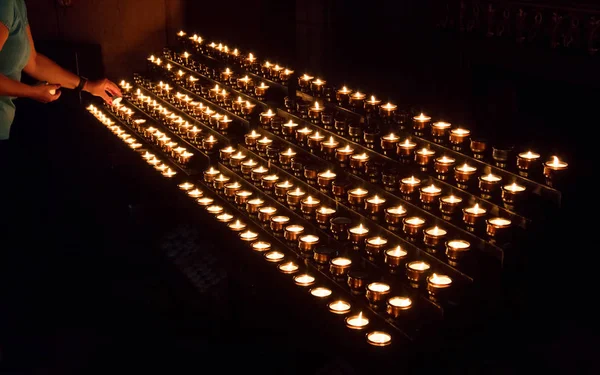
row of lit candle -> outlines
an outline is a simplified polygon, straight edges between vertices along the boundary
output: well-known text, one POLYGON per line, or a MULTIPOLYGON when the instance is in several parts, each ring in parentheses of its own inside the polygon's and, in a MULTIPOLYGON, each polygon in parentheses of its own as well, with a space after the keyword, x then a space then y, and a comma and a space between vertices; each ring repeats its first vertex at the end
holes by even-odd
MULTIPOLYGON (((463 143, 470 137, 471 133, 468 129, 460 128, 452 129, 450 123, 443 121, 432 122, 431 117, 422 113, 412 118, 413 131, 421 137, 429 124, 431 128, 430 133, 436 143, 446 139, 455 147, 457 151, 461 151, 463 143)), ((344 106, 348 103, 352 108, 362 107, 368 112, 374 112, 373 109, 379 108, 382 115, 388 118, 398 107, 390 103, 381 106, 381 101, 372 94, 368 100, 366 94, 348 88, 344 86, 334 92, 338 105, 344 106)), ((558 179, 568 167, 567 163, 561 160, 556 156, 551 156, 546 162, 542 163, 544 176, 549 184, 558 179)), ((316 97, 321 95, 326 84, 325 80, 306 74, 298 77, 298 84, 303 91, 311 91, 316 97)), ((526 176, 533 167, 539 164, 540 154, 531 151, 527 151, 518 154, 516 158, 516 165, 520 172, 526 176)), ((476 158, 482 158, 487 149, 487 141, 477 138, 472 138, 470 144, 470 148, 476 158)), ((503 166, 506 162, 508 157, 501 149, 494 151, 493 156, 499 166, 503 166)), ((324 110, 316 101, 309 113, 315 117, 324 110)), ((382 137, 382 150, 390 147, 389 142, 382 137)), ((266 61, 264 73, 270 68, 271 64, 266 61)), ((402 153, 403 149, 399 148, 397 152, 402 153)))
MULTIPOLYGON (((105 114, 93 104, 87 107, 88 111, 114 134, 118 136, 123 141, 133 150, 139 150, 142 148, 142 144, 137 141, 135 137, 113 121, 105 114)), ((163 176, 167 178, 172 178, 178 173, 171 168, 168 164, 161 161, 160 157, 149 151, 144 151, 142 155, 143 159, 163 176)))
MULTIPOLYGON (((346 315, 351 313, 351 304, 345 300, 333 298, 333 290, 323 286, 315 286, 318 278, 308 273, 302 273, 298 264, 293 261, 285 261, 285 253, 273 249, 271 243, 259 237, 258 233, 248 229, 248 225, 233 215, 227 212, 211 198, 205 199, 204 192, 188 181, 177 185, 201 205, 220 222, 226 224, 229 229, 237 234, 241 240, 248 243, 251 249, 261 254, 267 262, 276 263, 279 271, 284 274, 293 275, 293 280, 296 285, 309 288, 309 293, 313 296, 326 302, 329 309, 333 313, 346 315)), ((283 224, 289 236, 296 235, 300 240, 305 239, 307 243, 314 243, 316 238, 318 243, 318 237, 311 235, 302 235, 304 228, 298 224, 291 224, 288 216, 275 215, 276 211, 274 207, 265 206, 259 208, 260 212, 269 212, 271 227, 277 231, 283 224)), ((315 252, 315 261, 319 263, 330 263, 331 272, 342 276, 351 264, 351 259, 340 257, 329 259, 318 257, 319 252, 315 252)), ((360 312, 358 314, 346 316, 345 322, 347 327, 353 329, 365 329, 369 323, 369 319, 360 312)), ((389 285, 387 293, 380 292, 379 283, 371 283, 367 288, 367 299, 376 303, 385 295, 389 294, 389 285)), ((401 304, 404 310, 409 309, 413 302, 407 297, 394 297, 388 301, 388 305, 393 306, 401 304)), ((222 175, 217 170, 212 168, 204 172, 205 180, 218 181, 222 175)), ((376 335, 387 335, 391 341, 391 335, 377 330, 376 335)), ((394 309, 390 314, 399 318, 398 310, 394 309)), ((248 210, 249 215, 254 211, 248 210)), ((223 188, 227 189, 228 184, 223 188)))

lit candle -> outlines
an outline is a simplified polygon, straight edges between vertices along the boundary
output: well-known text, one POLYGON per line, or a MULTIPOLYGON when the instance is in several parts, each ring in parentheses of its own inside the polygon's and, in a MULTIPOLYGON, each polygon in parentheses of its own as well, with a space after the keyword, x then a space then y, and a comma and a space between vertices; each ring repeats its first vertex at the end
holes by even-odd
POLYGON ((468 226, 475 227, 487 213, 487 210, 479 206, 479 204, 475 204, 474 206, 463 209, 463 222, 468 226))
POLYGON ((207 212, 216 216, 217 215, 221 214, 224 210, 222 206, 216 205, 211 205, 206 207, 207 212))
POLYGON ((422 280, 425 274, 431 267, 429 263, 422 261, 414 261, 406 264, 406 270, 407 278, 413 283, 417 283, 422 280))
POLYGON ((320 203, 320 200, 312 197, 313 196, 309 196, 306 198, 301 200, 300 205, 301 212, 305 215, 309 217, 312 217, 320 203))
POLYGON ((233 183, 228 183, 224 185, 224 195, 229 198, 233 199, 237 191, 241 190, 242 185, 238 182, 231 182, 233 183))
POLYGON ((354 329, 358 330, 363 329, 369 324, 369 319, 365 318, 362 313, 361 311, 358 315, 350 316, 345 319, 346 324, 348 328, 354 329))
POLYGON ((210 205, 213 204, 214 200, 212 198, 208 197, 200 197, 202 198, 198 198, 196 201, 199 206, 205 207, 210 205))
POLYGON ((525 186, 519 185, 514 182, 509 185, 504 185, 502 188, 502 193, 501 195, 502 199, 505 204, 513 204, 517 202, 523 195, 526 189, 525 186))
POLYGON ((394 318, 399 318, 404 311, 410 310, 413 304, 411 298, 407 297, 396 296, 391 298, 387 301, 387 305, 386 312, 394 318))
POLYGON ((274 191, 276 196, 281 200, 282 200, 287 197, 287 192, 293 188, 294 186, 292 182, 285 180, 287 181, 280 182, 275 185, 275 189, 274 191))
POLYGON ((496 237, 503 234, 507 232, 510 227, 512 223, 510 219, 499 217, 494 217, 488 219, 486 223, 486 233, 491 237, 496 237))
POLYGON ((310 235, 304 235, 299 238, 298 243, 299 250, 302 252, 310 252, 314 251, 319 243, 319 237, 312 235, 308 234, 310 235))
POLYGON ((205 151, 209 153, 213 151, 216 147, 218 143, 217 139, 211 135, 210 136, 203 139, 202 142, 202 146, 205 151))
POLYGON ((479 177, 479 187, 482 193, 484 193, 488 195, 494 192, 500 184, 502 179, 500 176, 490 173, 479 177))
POLYGON ((227 117, 229 116, 225 115, 218 121, 217 126, 217 130, 218 130, 224 133, 225 135, 230 126, 233 121, 233 120, 229 118, 227 117))
POLYGON ((323 192, 328 192, 331 185, 337 175, 329 170, 327 170, 327 171, 319 173, 317 176, 317 183, 323 192))
POLYGON ((279 271, 285 274, 291 274, 297 272, 299 268, 299 266, 293 262, 290 261, 290 262, 280 264, 278 267, 279 271))
POLYGON ((330 296, 331 296, 332 292, 330 289, 323 287, 318 287, 310 290, 310 294, 315 297, 324 299, 330 296))
POLYGON ((477 170, 477 168, 469 165, 465 162, 464 164, 460 166, 456 166, 454 169, 454 176, 456 181, 461 184, 465 184, 468 183, 471 177, 477 170))
POLYGON ((178 186, 181 190, 185 191, 189 191, 194 188, 194 184, 192 184, 186 181, 186 182, 179 184, 178 186))
POLYGON ((253 86, 253 82, 251 78, 246 75, 246 76, 239 78, 238 78, 236 82, 238 87, 239 88, 245 91, 249 91, 253 86))
POLYGON ((244 139, 245 137, 245 142, 246 146, 250 149, 254 149, 258 140, 261 136, 261 135, 254 130, 253 129, 251 133, 245 134, 244 139))
POLYGON ((321 206, 320 208, 316 210, 316 220, 319 225, 324 229, 328 228, 329 222, 332 217, 336 212, 336 210, 332 208, 321 206))
POLYGON ((261 181, 261 185, 263 189, 268 193, 266 194, 270 194, 273 189, 275 185, 279 180, 279 176, 275 174, 270 174, 272 175, 267 175, 262 177, 261 181))
POLYGON ((327 81, 325 81, 318 78, 317 79, 311 80, 310 85, 311 90, 313 94, 313 95, 318 96, 322 94, 323 93, 323 89, 326 82, 327 81))
POLYGON ((532 166, 538 162, 540 158, 540 154, 530 151, 526 151, 528 152, 519 153, 517 157, 517 165, 518 169, 525 171, 528 171, 532 166))
POLYGON ((425 220, 419 217, 415 216, 411 216, 403 219, 403 230, 406 235, 410 237, 414 237, 418 235, 422 229, 425 224, 425 220))
POLYGON ((446 242, 445 247, 446 245, 446 255, 451 261, 456 261, 464 257, 470 250, 471 246, 469 242, 464 240, 458 240, 454 239, 456 240, 451 240, 446 242))
POLYGON ((308 274, 302 274, 294 277, 294 281, 296 285, 301 286, 309 286, 315 283, 315 277, 312 276, 308 274))
POLYGON ((363 224, 358 225, 360 226, 356 226, 348 229, 348 236, 351 242, 356 246, 362 246, 364 243, 367 236, 369 232, 369 229, 363 226, 363 224))
POLYGON ((360 154, 356 154, 351 156, 350 159, 350 166, 355 172, 360 171, 364 171, 365 166, 366 164, 370 159, 369 155, 365 154, 367 153, 364 153, 360 154))
POLYGON ((452 280, 449 276, 445 275, 439 275, 434 273, 427 278, 427 289, 430 295, 435 296, 439 296, 444 291, 448 290, 452 284, 452 280))
POLYGON ((565 172, 568 168, 568 163, 560 160, 557 156, 553 156, 551 160, 548 161, 543 164, 543 173, 549 186, 552 186, 554 182, 558 180, 561 174, 565 174, 565 172))
POLYGON ((427 148, 421 148, 415 152, 415 160, 417 164, 423 167, 425 167, 430 163, 432 159, 435 154, 435 151, 427 148))
POLYGON ((366 98, 366 94, 356 91, 350 97, 350 104, 354 107, 358 109, 363 107, 364 99, 366 98))
POLYGON ((384 119, 388 119, 392 117, 396 111, 397 107, 398 106, 389 102, 379 107, 379 113, 384 119))
POLYGON ((164 177, 171 178, 177 174, 177 172, 173 171, 171 168, 167 168, 167 170, 163 171, 162 174, 164 177))
POLYGON ((455 145, 461 145, 470 134, 470 131, 466 129, 462 128, 455 128, 450 131, 450 135, 449 137, 450 143, 454 144, 455 145))
POLYGON ((289 138, 293 136, 296 132, 296 130, 298 126, 299 125, 291 120, 289 120, 289 121, 283 124, 282 127, 282 134, 287 138, 289 138))
POLYGON ((243 114, 248 117, 249 116, 251 115, 256 105, 248 101, 246 101, 244 105, 241 108, 242 114, 243 114))
POLYGON ((230 178, 222 174, 220 174, 212 181, 213 185, 213 188, 218 191, 222 190, 227 183, 229 182, 230 178))
POLYGON ((269 78, 271 75, 271 73, 273 66, 274 65, 267 61, 261 66, 261 71, 265 77, 269 78))
POLYGON ((400 185, 400 192, 405 195, 409 195, 414 193, 420 185, 421 184, 421 180, 412 176, 411 177, 405 178, 402 179, 400 185))
POLYGON ((377 305, 386 299, 390 292, 392 288, 388 284, 381 282, 374 282, 367 285, 366 292, 366 297, 371 305, 377 305))
POLYGON ((440 208, 439 206, 440 212, 441 212, 446 215, 451 215, 455 212, 457 207, 459 206, 463 199, 459 197, 454 195, 448 195, 440 198, 440 208))
POLYGON ((356 188, 349 191, 348 192, 348 201, 351 205, 358 206, 362 206, 365 199, 369 193, 368 190, 365 190, 361 188, 356 188))
POLYGON ((246 159, 246 155, 240 151, 238 151, 238 152, 232 155, 231 156, 229 162, 230 165, 234 170, 240 167, 242 162, 246 159))
POLYGON ((337 300, 328 304, 328 308, 332 313, 341 315, 349 313, 351 308, 351 304, 345 301, 341 300, 337 300))
POLYGON ((434 170, 439 174, 444 174, 448 173, 450 169, 455 163, 455 159, 444 155, 444 156, 435 159, 434 166, 434 170))
POLYGON ((343 106, 349 103, 349 99, 352 92, 353 91, 349 89, 345 86, 343 86, 342 89, 337 90, 336 93, 336 99, 338 103, 338 105, 343 106))
POLYGON ((385 264, 389 266, 391 269, 395 269, 401 265, 406 259, 408 253, 398 245, 394 248, 387 249, 384 253, 384 260, 385 264))
POLYGON ((225 70, 221 72, 220 77, 221 75, 221 81, 228 82, 232 79, 233 75, 233 72, 228 68, 225 69, 225 70))
POLYGON ((253 192, 246 190, 240 190, 235 193, 234 199, 235 203, 239 206, 245 206, 248 201, 249 201, 253 194, 253 192))
POLYGON ((282 82, 287 83, 287 82, 290 78, 294 72, 295 71, 285 68, 284 70, 283 67, 281 71, 279 74, 279 78, 282 82))
POLYGON ((246 210, 249 214, 254 215, 258 213, 258 209, 262 206, 263 206, 265 202, 263 199, 259 198, 253 198, 255 199, 248 200, 246 204, 246 210))
POLYGON ((232 146, 229 146, 225 148, 219 150, 220 159, 225 163, 223 164, 229 165, 229 161, 231 157, 236 151, 232 146))
POLYGON ((331 274, 335 277, 339 278, 344 277, 351 266, 352 262, 349 258, 341 257, 337 257, 332 259, 331 258, 329 270, 331 274))
POLYGON ((267 168, 263 166, 260 166, 251 170, 251 180, 258 186, 260 183, 263 177, 269 172, 268 168, 267 168))
POLYGON ((398 143, 400 139, 400 138, 393 133, 388 134, 388 135, 381 137, 380 143, 381 147, 384 152, 389 152, 389 151, 394 149, 398 143))
POLYGON ((270 222, 270 227, 271 229, 275 234, 282 235, 283 232, 286 225, 290 222, 290 217, 278 215, 280 216, 272 216, 270 222))
POLYGON ((298 187, 294 190, 287 191, 286 196, 286 200, 287 204, 291 207, 297 207, 300 202, 302 199, 306 194, 305 192, 298 187))
POLYGON ((384 210, 385 212, 385 220, 388 225, 393 226, 400 224, 403 217, 405 217, 407 213, 406 209, 401 205, 397 205, 399 206, 389 207, 384 210))
POLYGON ((374 196, 366 199, 365 202, 365 211, 369 214, 373 215, 377 215, 382 212, 382 208, 386 201, 386 199, 382 198, 377 195, 374 196))
POLYGON ((428 205, 434 203, 437 198, 441 195, 442 189, 438 187, 433 184, 420 188, 420 199, 423 204, 428 205))
POLYGON ((261 124, 265 127, 267 128, 271 126, 271 123, 272 119, 277 115, 270 109, 269 109, 265 112, 263 112, 259 114, 261 124))
POLYGON ((413 129, 418 132, 422 132, 430 122, 431 121, 431 117, 427 116, 422 113, 418 116, 414 116, 413 119, 413 129))
POLYGON ((268 224, 277 211, 276 207, 268 206, 264 207, 264 206, 258 209, 258 219, 264 224, 268 224))
POLYGON ((296 224, 292 224, 285 227, 284 232, 284 239, 285 239, 290 242, 295 243, 299 240, 300 236, 302 236, 304 232, 304 227, 300 225, 296 224))
POLYGON ((447 122, 439 121, 441 122, 436 122, 432 124, 432 136, 439 139, 445 137, 447 133, 451 126, 451 124, 447 122))
POLYGON ((378 256, 381 252, 388 242, 387 239, 380 236, 377 236, 366 239, 365 251, 370 258, 374 258, 378 256))
POLYGON ((315 101, 313 106, 309 108, 308 113, 309 118, 314 122, 319 123, 321 114, 323 112, 324 108, 324 107, 319 104, 319 102, 315 101))
POLYGON ((279 160, 280 164, 284 165, 289 167, 293 157, 296 156, 297 153, 290 148, 287 150, 279 153, 279 160))
POLYGON ((440 246, 446 235, 447 231, 436 226, 424 230, 424 244, 431 248, 436 248, 440 246))
POLYGON ((209 170, 205 170, 203 173, 204 177, 204 181, 208 183, 212 183, 217 176, 220 175, 220 171, 216 169, 213 167, 212 166, 209 170))
POLYGON ((353 154, 355 150, 348 145, 344 146, 346 147, 336 149, 336 159, 340 164, 343 168, 345 165, 353 154))
POLYGON ((320 149, 321 145, 321 143, 325 138, 326 137, 318 132, 320 131, 316 131, 315 133, 308 136, 307 143, 308 146, 313 152, 320 149))
POLYGON ((266 260, 273 263, 282 261, 284 258, 285 257, 284 254, 278 251, 269 251, 264 254, 265 260, 266 260))
POLYGON ((231 222, 234 218, 233 215, 226 213, 222 213, 218 215, 216 217, 218 221, 223 223, 227 223, 231 222))
POLYGON ((305 128, 299 129, 296 132, 296 141, 301 145, 305 143, 309 135, 313 133, 313 130, 307 127, 303 127, 305 128))
POLYGON ((228 224, 228 228, 233 231, 235 232, 239 232, 243 231, 246 227, 246 226, 247 225, 239 220, 234 221, 236 222, 232 222, 228 224))
POLYGON ((263 253, 270 250, 271 249, 271 245, 269 242, 263 241, 256 241, 251 246, 253 250, 258 252, 263 253))
POLYGON ((269 88, 270 87, 263 82, 261 82, 259 86, 255 86, 254 91, 256 96, 260 98, 263 98, 266 94, 266 93, 269 88))
POLYGON ((298 83, 299 85, 302 90, 306 90, 310 85, 310 81, 311 81, 315 78, 311 76, 306 74, 303 74, 300 78, 299 76, 298 83))

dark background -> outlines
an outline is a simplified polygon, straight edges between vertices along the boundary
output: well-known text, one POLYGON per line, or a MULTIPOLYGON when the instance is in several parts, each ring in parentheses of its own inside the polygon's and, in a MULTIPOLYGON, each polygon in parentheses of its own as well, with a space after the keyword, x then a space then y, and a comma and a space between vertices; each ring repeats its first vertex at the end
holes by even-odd
MULTIPOLYGON (((548 221, 546 230, 528 242, 518 262, 504 274, 504 293, 480 304, 489 306, 468 330, 440 332, 439 351, 425 352, 407 361, 404 370, 425 373, 435 368, 454 373, 518 373, 528 371, 583 373, 590 369, 591 354, 598 345, 585 317, 593 312, 593 294, 587 294, 587 281, 596 274, 588 269, 595 242, 583 229, 584 215, 589 215, 595 196, 585 185, 593 174, 597 94, 600 83, 598 57, 589 55, 584 42, 577 48, 552 47, 552 23, 545 24, 538 39, 519 45, 513 36, 487 37, 483 12, 480 27, 470 32, 459 30, 459 1, 295 1, 257 0, 220 2, 194 1, 74 1, 70 8, 54 8, 54 0, 28 0, 32 29, 40 31, 38 48, 74 71, 76 52, 83 75, 118 80, 143 66, 146 55, 158 52, 179 27, 244 50, 336 83, 342 83, 470 128, 495 140, 511 140, 521 146, 557 152, 574 167, 562 212, 548 221), (448 5, 455 23, 440 27, 448 5), (142 5, 149 17, 138 17, 142 5)), ((167 255, 169 246, 188 246, 203 254, 199 262, 218 260, 210 272, 226 271, 227 249, 208 238, 211 233, 196 216, 175 203, 152 173, 146 171, 101 128, 82 113, 77 97, 66 93, 61 102, 47 106, 21 99, 12 138, 19 152, 12 154, 11 171, 1 181, 12 181, 8 200, 3 206, 3 235, 10 240, 0 245, 2 256, 0 369, 3 373, 62 374, 106 373, 116 368, 136 372, 158 368, 175 373, 202 371, 229 364, 267 373, 282 373, 282 364, 293 364, 287 373, 361 373, 350 359, 338 355, 336 338, 325 335, 292 306, 273 315, 279 304, 264 296, 269 285, 259 282, 248 288, 224 288, 201 296, 167 255), (256 323, 264 316, 278 316, 280 326, 270 327, 256 323), (294 336, 304 343, 318 341, 316 347, 297 345, 294 336), (279 361, 266 360, 271 350, 277 350, 279 361), (209 327, 199 317, 212 319, 209 327), (232 305, 242 309, 232 315, 232 305), (217 359, 230 354, 227 362, 217 359)), ((540 6, 546 23, 554 13, 580 15, 585 21, 598 10, 591 5, 581 6, 569 2, 547 1, 540 6)), ((531 16, 537 12, 530 3, 492 2, 526 8, 531 16)))

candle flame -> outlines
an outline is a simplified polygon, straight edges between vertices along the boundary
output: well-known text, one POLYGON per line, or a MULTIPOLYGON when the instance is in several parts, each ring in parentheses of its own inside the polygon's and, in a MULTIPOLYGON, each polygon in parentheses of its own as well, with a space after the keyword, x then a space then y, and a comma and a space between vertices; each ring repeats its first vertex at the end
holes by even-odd
POLYGON ((317 109, 319 109, 319 103, 317 102, 315 102, 315 109, 319 110, 317 109))
POLYGON ((349 91, 346 86, 343 86, 342 90, 340 90, 344 93, 347 93, 349 91))

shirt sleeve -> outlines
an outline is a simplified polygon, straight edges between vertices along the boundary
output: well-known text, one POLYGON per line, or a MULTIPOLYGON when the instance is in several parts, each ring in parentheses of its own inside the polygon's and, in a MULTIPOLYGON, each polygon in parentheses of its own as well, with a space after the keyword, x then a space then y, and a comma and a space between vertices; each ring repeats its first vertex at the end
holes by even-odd
POLYGON ((14 0, 0 0, 0 23, 1 23, 8 28, 9 32, 13 31, 12 30, 15 18, 15 4, 14 0))

